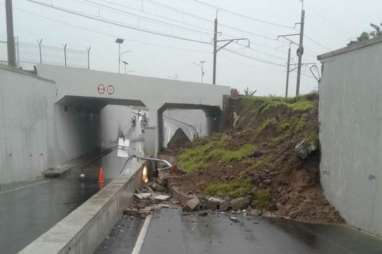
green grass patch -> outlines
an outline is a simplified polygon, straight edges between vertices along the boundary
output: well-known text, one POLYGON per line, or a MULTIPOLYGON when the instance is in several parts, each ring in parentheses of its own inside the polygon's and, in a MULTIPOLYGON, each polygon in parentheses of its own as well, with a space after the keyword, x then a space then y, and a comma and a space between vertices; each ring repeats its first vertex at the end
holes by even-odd
POLYGON ((305 97, 291 98, 286 99, 281 97, 260 97, 248 96, 244 96, 240 98, 243 106, 250 107, 256 107, 259 113, 268 111, 273 109, 277 107, 287 107, 294 111, 306 111, 312 109, 314 106, 314 101, 310 100, 305 97))
POLYGON ((291 109, 295 111, 306 111, 312 109, 314 106, 314 102, 309 100, 303 99, 301 99, 296 102, 287 104, 287 106, 291 109))
POLYGON ((204 193, 208 195, 215 196, 224 197, 235 198, 249 195, 250 194, 253 187, 252 183, 251 183, 250 179, 238 179, 227 182, 215 182, 209 183, 207 187, 205 188, 204 193))
POLYGON ((238 161, 243 159, 249 156, 253 153, 254 149, 254 145, 248 144, 243 145, 238 149, 228 149, 227 146, 230 140, 228 136, 224 135, 219 136, 214 136, 206 143, 194 146, 190 148, 184 150, 177 158, 177 162, 180 168, 189 173, 201 170, 207 169, 208 164, 212 162, 221 161, 226 163, 234 161, 238 161))

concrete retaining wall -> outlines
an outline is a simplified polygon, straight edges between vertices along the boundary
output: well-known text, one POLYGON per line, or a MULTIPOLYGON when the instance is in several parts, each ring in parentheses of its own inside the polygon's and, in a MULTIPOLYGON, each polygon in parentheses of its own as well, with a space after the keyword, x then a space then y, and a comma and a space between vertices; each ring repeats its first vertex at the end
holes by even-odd
POLYGON ((106 237, 116 223, 122 216, 123 209, 127 207, 135 190, 141 182, 141 170, 138 170, 133 176, 121 177, 117 178, 111 183, 77 209, 70 214, 41 236, 18 253, 23 254, 92 254, 98 246, 106 237))
POLYGON ((53 106, 56 89, 54 83, 49 81, 37 78, 34 76, 25 72, 8 70, 5 66, 0 68, 0 186, 4 186, 13 183, 36 179, 41 176, 41 172, 48 167, 48 156, 49 152, 48 143, 48 133, 52 124, 53 110, 53 106))
POLYGON ((382 146, 382 77, 381 73, 382 59, 382 40, 379 39, 327 54, 320 57, 323 64, 323 75, 320 87, 320 136, 322 149, 321 172, 321 179, 324 192, 333 205, 337 208, 348 223, 368 232, 382 236, 382 158, 381 154, 382 146))

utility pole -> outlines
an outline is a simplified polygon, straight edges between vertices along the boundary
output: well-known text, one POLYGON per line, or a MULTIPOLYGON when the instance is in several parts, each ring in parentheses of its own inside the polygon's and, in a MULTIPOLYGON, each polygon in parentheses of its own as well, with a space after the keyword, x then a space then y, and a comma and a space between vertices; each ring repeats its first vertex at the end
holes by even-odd
POLYGON ((8 60, 8 64, 11 66, 15 67, 16 65, 16 61, 15 42, 14 34, 13 19, 13 15, 12 0, 7 0, 5 1, 6 15, 7 35, 7 40, 8 60))
POLYGON ((286 100, 288 98, 289 84, 290 69, 291 53, 291 46, 290 44, 288 51, 287 67, 286 80, 286 85, 285 96, 286 100))
MULTIPOLYGON (((279 35, 278 38, 283 38, 290 42, 290 45, 294 44, 298 46, 297 53, 298 58, 297 71, 296 95, 296 97, 298 97, 300 93, 301 75, 301 71, 303 63, 302 60, 304 49, 303 42, 304 44, 304 36, 305 16, 305 12, 303 0, 301 0, 302 4, 301 16, 301 20, 300 23, 295 23, 300 25, 300 33, 291 34, 279 35), (299 36, 299 42, 298 44, 294 41, 288 38, 294 36, 299 36)), ((289 85, 289 73, 291 72, 290 67, 290 51, 288 51, 288 63, 287 67, 289 70, 288 69, 287 80, 287 88, 289 85)))
POLYGON ((218 23, 217 14, 214 23, 214 39, 213 43, 214 47, 213 52, 213 84, 216 85, 216 81, 217 63, 217 53, 232 43, 235 42, 244 40, 248 42, 247 48, 248 47, 250 47, 250 40, 247 38, 226 39, 219 40, 217 39, 218 33, 218 23), (222 42, 224 43, 222 46, 218 47, 219 42, 220 43, 222 42))
POLYGON ((303 47, 304 39, 304 35, 305 17, 305 12, 304 7, 302 7, 301 16, 299 40, 299 47, 297 51, 298 61, 297 77, 296 92, 296 97, 299 96, 300 92, 301 75, 302 63, 302 59, 304 51, 304 45, 303 47))
POLYGON ((218 27, 218 21, 217 16, 214 21, 214 40, 213 45, 214 43, 213 56, 213 84, 216 85, 216 80, 217 56, 217 49, 218 41, 217 43, 218 27))

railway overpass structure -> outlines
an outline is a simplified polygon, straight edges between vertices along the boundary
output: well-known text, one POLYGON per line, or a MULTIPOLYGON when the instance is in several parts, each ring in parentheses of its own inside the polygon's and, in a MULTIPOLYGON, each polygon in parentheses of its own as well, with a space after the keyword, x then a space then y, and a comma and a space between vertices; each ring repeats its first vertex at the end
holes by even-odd
MULTIPOLYGON (((223 104, 223 96, 230 93, 229 87, 137 76, 118 74, 82 69, 78 69, 47 65, 37 65, 33 74, 17 70, 4 66, 0 66, 0 94, 2 102, 0 106, 0 137, 2 141, 0 145, 1 166, 0 171, 1 177, 0 185, 14 182, 27 181, 40 176, 43 170, 54 167, 88 153, 100 146, 101 112, 108 105, 115 105, 128 106, 147 113, 148 124, 143 135, 145 139, 145 153, 155 155, 161 149, 163 142, 163 114, 167 109, 201 110, 205 112, 207 119, 209 133, 218 130, 221 123, 223 104)), ((113 121, 118 119, 109 118, 108 121, 113 121)), ((120 118, 129 118, 124 115, 120 118)), ((127 122, 131 119, 123 119, 127 122)))

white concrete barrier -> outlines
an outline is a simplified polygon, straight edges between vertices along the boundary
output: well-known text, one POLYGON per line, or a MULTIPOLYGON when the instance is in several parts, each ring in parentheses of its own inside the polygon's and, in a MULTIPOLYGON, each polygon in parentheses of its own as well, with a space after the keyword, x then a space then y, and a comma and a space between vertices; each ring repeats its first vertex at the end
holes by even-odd
POLYGON ((99 192, 42 235, 18 253, 23 254, 89 254, 93 253, 99 245, 106 237, 116 223, 121 217, 124 210, 131 200, 135 189, 140 185, 142 171, 138 170, 133 176, 127 177, 120 177, 114 180, 99 192))

